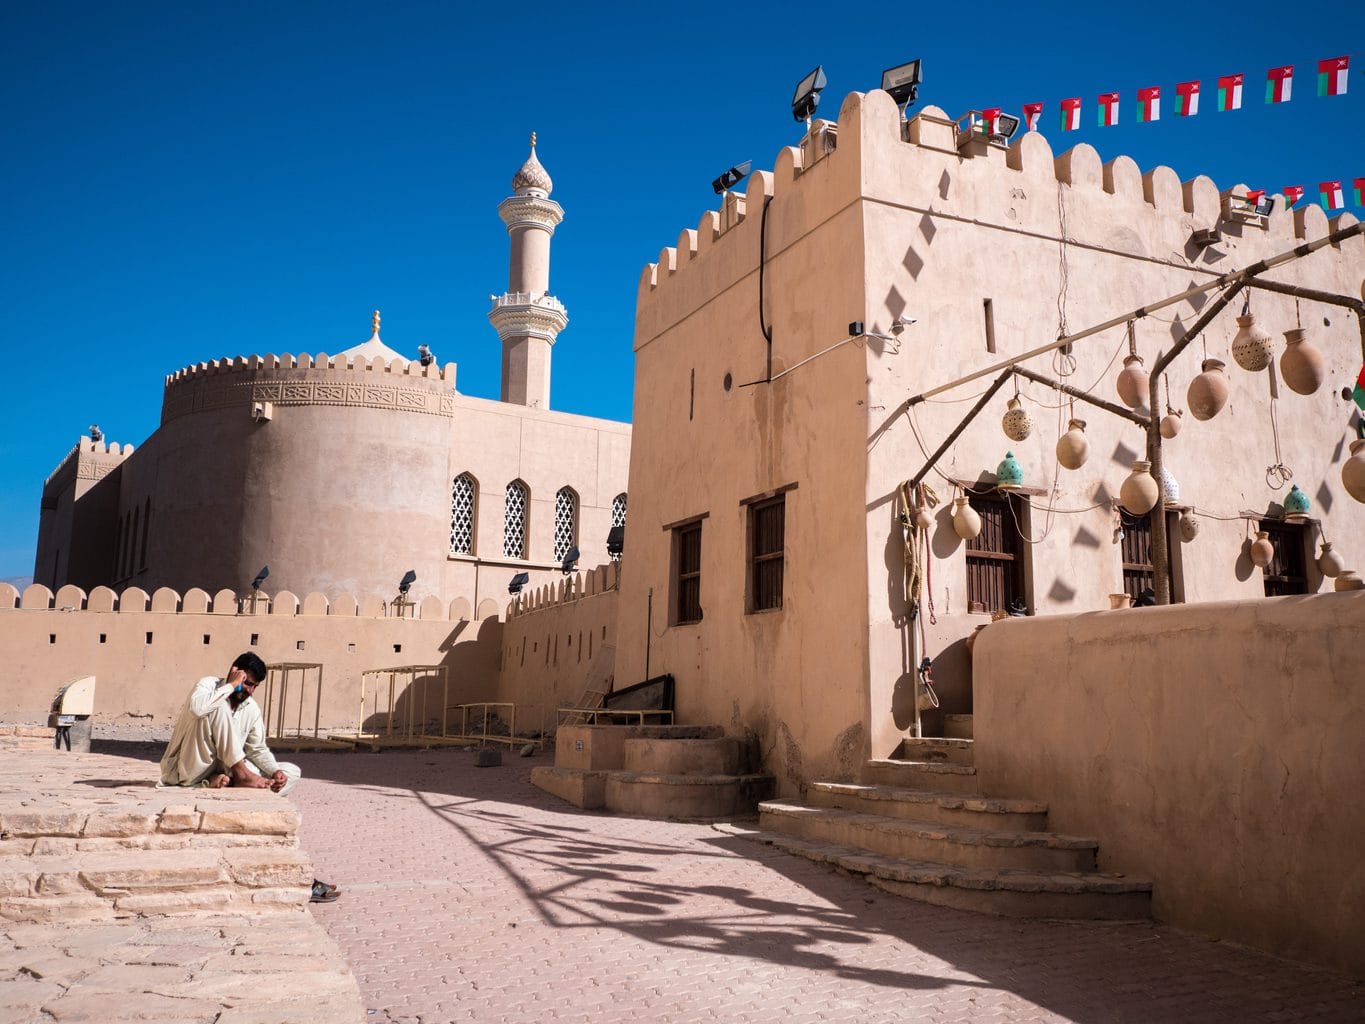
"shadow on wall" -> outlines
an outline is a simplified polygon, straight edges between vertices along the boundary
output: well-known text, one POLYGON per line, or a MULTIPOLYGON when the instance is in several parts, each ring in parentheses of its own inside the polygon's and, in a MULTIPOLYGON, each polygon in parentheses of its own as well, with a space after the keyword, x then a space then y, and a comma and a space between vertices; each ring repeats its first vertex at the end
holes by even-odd
MULTIPOLYGON (((452 710, 457 705, 497 700, 498 662, 502 624, 496 618, 457 622, 439 646, 441 660, 436 667, 445 671, 413 672, 378 670, 368 676, 360 731, 373 734, 401 736, 455 734, 462 723, 459 714, 452 710)), ((410 670, 429 666, 408 666, 410 670)))

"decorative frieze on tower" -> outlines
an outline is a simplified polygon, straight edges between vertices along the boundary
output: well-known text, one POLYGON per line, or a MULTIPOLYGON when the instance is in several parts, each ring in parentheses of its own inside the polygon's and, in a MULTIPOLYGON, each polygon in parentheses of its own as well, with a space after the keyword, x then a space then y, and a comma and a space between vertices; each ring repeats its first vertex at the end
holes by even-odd
POLYGON ((554 184, 535 154, 536 135, 531 133, 531 154, 512 180, 513 195, 503 200, 498 209, 511 238, 508 291, 494 298, 489 317, 503 345, 501 399, 506 402, 545 409, 549 407, 551 350, 558 334, 569 323, 564 305, 548 293, 551 236, 563 217, 563 209, 549 197, 554 184))

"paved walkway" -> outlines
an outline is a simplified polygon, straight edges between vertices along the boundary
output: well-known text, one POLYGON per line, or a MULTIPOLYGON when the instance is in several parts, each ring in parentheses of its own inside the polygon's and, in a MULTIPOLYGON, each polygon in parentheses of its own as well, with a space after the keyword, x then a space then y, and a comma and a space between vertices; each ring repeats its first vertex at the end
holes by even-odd
POLYGON ((434 1024, 453 1022, 781 1021, 932 1022, 1157 1022, 1365 1021, 1365 985, 1158 925, 1022 922, 933 907, 893 897, 808 862, 701 825, 622 818, 578 811, 529 785, 529 768, 549 755, 478 770, 467 752, 431 751, 372 755, 297 755, 306 775, 294 798, 305 814, 300 839, 321 875, 345 888, 341 901, 311 909, 351 961, 371 1021, 434 1024))

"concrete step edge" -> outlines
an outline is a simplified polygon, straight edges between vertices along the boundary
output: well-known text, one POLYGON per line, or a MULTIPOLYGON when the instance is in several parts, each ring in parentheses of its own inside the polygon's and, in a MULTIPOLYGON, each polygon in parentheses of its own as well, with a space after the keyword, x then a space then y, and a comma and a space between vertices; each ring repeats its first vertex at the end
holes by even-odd
POLYGON ((773 781, 773 776, 762 773, 733 775, 719 774, 670 774, 621 770, 611 770, 604 773, 609 780, 658 785, 739 785, 773 781))
POLYGON ((963 810, 988 814, 1018 813, 1023 814, 1048 813, 1047 803, 1024 799, 981 797, 875 784, 814 782, 807 788, 830 793, 883 801, 900 801, 919 804, 934 804, 947 810, 963 810))
POLYGON ((964 868, 935 863, 900 860, 833 844, 806 840, 782 834, 761 830, 743 836, 819 862, 832 864, 854 873, 874 876, 893 881, 981 890, 1070 894, 1110 894, 1151 893, 1153 884, 1146 879, 1095 872, 1040 872, 1017 869, 988 870, 964 868))
POLYGON ((898 767, 916 772, 944 774, 975 775, 977 770, 971 765, 960 765, 937 761, 921 761, 894 759, 874 759, 866 762, 867 766, 875 769, 887 766, 898 767))
POLYGON ((1072 836, 1051 832, 1017 831, 1003 831, 849 811, 840 809, 815 807, 776 800, 759 803, 759 812, 777 817, 800 818, 818 818, 855 827, 970 845, 1004 848, 1040 848, 1062 850, 1077 850, 1098 849, 1098 841, 1092 838, 1072 836))

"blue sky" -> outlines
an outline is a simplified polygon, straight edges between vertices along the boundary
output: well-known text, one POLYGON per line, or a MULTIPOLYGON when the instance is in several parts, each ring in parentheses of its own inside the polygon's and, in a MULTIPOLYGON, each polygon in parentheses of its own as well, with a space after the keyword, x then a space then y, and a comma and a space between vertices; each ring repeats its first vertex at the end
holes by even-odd
POLYGON ((762 168, 801 134, 787 107, 796 81, 822 63, 830 81, 819 113, 834 117, 845 92, 876 87, 884 68, 920 56, 926 71, 920 99, 957 115, 972 107, 1045 102, 1042 128, 1057 153, 1079 142, 1153 166, 1276 190, 1334 179, 1365 177, 1365 5, 1344 2, 1310 10, 1268 3, 1038 7, 985 3, 937 8, 920 5, 460 5, 444 3, 84 2, 8 0, 0 9, 0 93, 6 101, 0 296, 5 314, 9 425, 0 437, 0 578, 31 573, 41 482, 92 421, 112 440, 140 444, 157 426, 164 374, 192 362, 237 354, 338 351, 367 339, 371 309, 383 310, 385 342, 407 354, 423 342, 458 365, 461 392, 496 398, 500 347, 486 317, 490 295, 506 288, 507 234, 496 213, 533 129, 567 218, 555 236, 551 286, 572 318, 554 351, 554 408, 624 420, 631 417, 633 304, 640 269, 715 202, 708 183, 729 165, 749 158, 762 168), (1346 97, 1316 98, 1316 61, 1355 54, 1346 97), (1269 107, 1263 101, 1266 68, 1296 65, 1293 101, 1269 107), (1216 76, 1246 73, 1244 109, 1216 113, 1216 76), (1174 118, 1173 84, 1194 77, 1205 83, 1198 117, 1174 118), (1162 120, 1135 124, 1137 88, 1163 85, 1162 120), (1105 90, 1123 94, 1119 126, 1096 128, 1094 97, 1105 90), (1084 97, 1082 129, 1064 136, 1057 129, 1059 100, 1084 97))

